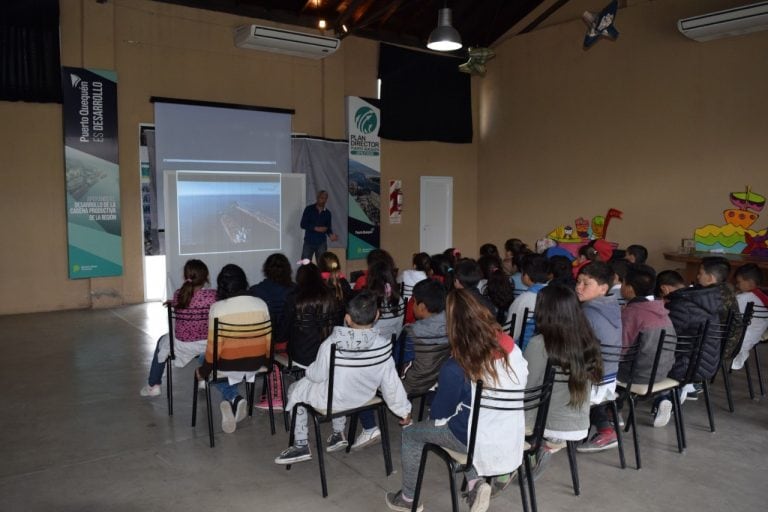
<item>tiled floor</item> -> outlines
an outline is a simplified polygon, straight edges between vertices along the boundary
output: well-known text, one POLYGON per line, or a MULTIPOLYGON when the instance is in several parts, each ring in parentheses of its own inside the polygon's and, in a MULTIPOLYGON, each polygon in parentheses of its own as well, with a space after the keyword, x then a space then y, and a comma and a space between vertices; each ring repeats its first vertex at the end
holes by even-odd
MULTIPOLYGON (((352 454, 334 453, 326 458, 330 497, 322 499, 316 462, 296 464, 290 472, 271 462, 288 441, 283 430, 271 437, 267 416, 261 412, 242 422, 234 434, 222 434, 216 406, 217 447, 209 448, 202 400, 198 427, 190 427, 192 366, 175 371, 175 416, 168 417, 165 398, 139 398, 155 341, 165 330, 165 311, 157 303, 98 311, 76 311, 0 317, 5 362, 0 375, 3 403, 0 419, 0 511, 102 511, 205 510, 230 511, 276 510, 384 512, 383 492, 399 488, 399 427, 391 421, 395 473, 387 479, 380 448, 376 446, 352 454)), ((551 466, 536 484, 540 511, 766 511, 768 502, 768 403, 748 400, 743 373, 734 374, 736 414, 727 413, 721 381, 713 384, 717 432, 709 434, 703 401, 685 403, 689 450, 682 456, 676 452, 674 428, 654 429, 648 426, 647 405, 641 405, 643 470, 635 471, 631 442, 626 446, 631 468, 619 470, 616 450, 578 457, 583 495, 573 496, 565 453, 556 454, 551 466)), ((428 467, 423 500, 428 511, 450 511, 445 470, 435 462, 428 467)), ((519 495, 514 486, 491 504, 490 511, 521 510, 519 495)))

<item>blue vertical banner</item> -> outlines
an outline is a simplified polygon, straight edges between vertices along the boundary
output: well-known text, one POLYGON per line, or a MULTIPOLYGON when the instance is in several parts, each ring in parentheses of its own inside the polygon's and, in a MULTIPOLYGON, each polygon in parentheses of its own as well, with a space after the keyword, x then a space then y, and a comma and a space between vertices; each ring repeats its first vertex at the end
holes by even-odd
POLYGON ((362 98, 349 96, 346 100, 347 132, 349 150, 348 169, 348 226, 347 259, 363 259, 372 250, 380 247, 381 168, 380 161, 380 139, 378 134, 380 122, 380 111, 378 107, 362 98))
POLYGON ((74 279, 123 275, 120 202, 117 127, 117 79, 115 71, 105 70, 62 67, 62 109, 65 157, 69 279, 74 279))

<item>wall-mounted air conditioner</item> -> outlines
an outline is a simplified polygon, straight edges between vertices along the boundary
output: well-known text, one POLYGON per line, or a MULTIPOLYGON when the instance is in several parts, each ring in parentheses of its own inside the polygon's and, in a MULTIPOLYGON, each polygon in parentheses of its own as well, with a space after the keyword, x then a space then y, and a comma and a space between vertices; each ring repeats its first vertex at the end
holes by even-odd
POLYGON ((234 36, 235 46, 243 48, 281 53, 296 56, 317 59, 323 58, 335 52, 340 44, 339 39, 276 28, 254 25, 244 25, 236 28, 234 36))
POLYGON ((768 2, 757 3, 678 20, 678 29, 685 36, 700 42, 721 38, 740 35, 768 29, 768 2))

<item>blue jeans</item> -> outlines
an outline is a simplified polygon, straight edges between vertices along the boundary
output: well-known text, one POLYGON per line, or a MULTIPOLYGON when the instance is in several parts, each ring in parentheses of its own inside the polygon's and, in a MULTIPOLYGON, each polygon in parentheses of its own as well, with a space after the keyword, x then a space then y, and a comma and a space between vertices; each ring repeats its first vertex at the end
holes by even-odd
MULTIPOLYGON (((238 388, 237 384, 233 385, 230 385, 227 379, 223 379, 212 382, 213 386, 218 389, 222 396, 225 401, 233 402, 239 395, 238 388)), ((205 360, 205 355, 203 352, 198 358, 199 362, 202 364, 205 360)))
POLYGON ((160 339, 158 339, 154 353, 151 363, 149 375, 148 380, 148 384, 151 386, 160 385, 162 381, 162 376, 164 372, 166 364, 165 361, 161 362, 158 361, 159 343, 160 339))
MULTIPOLYGON (((466 453, 467 447, 454 436, 447 424, 442 426, 435 426, 434 420, 417 423, 402 430, 401 462, 402 466, 402 494, 413 499, 423 446, 427 443, 432 443, 457 452, 466 453)), ((478 478, 477 473, 473 467, 465 473, 468 482, 478 478)))
POLYGON ((301 259, 312 259, 314 254, 316 264, 319 263, 319 259, 322 254, 327 251, 327 243, 325 240, 323 243, 316 245, 309 244, 308 242, 304 241, 301 259))

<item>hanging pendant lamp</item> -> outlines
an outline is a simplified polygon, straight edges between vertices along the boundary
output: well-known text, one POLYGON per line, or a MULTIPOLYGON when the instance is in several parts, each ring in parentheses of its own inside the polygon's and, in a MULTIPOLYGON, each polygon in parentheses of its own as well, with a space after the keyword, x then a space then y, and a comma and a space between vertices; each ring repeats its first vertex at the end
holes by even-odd
POLYGON ((452 25, 452 13, 450 8, 445 7, 438 10, 438 25, 431 33, 428 40, 427 47, 431 50, 444 52, 457 50, 462 47, 461 37, 457 30, 452 25))

